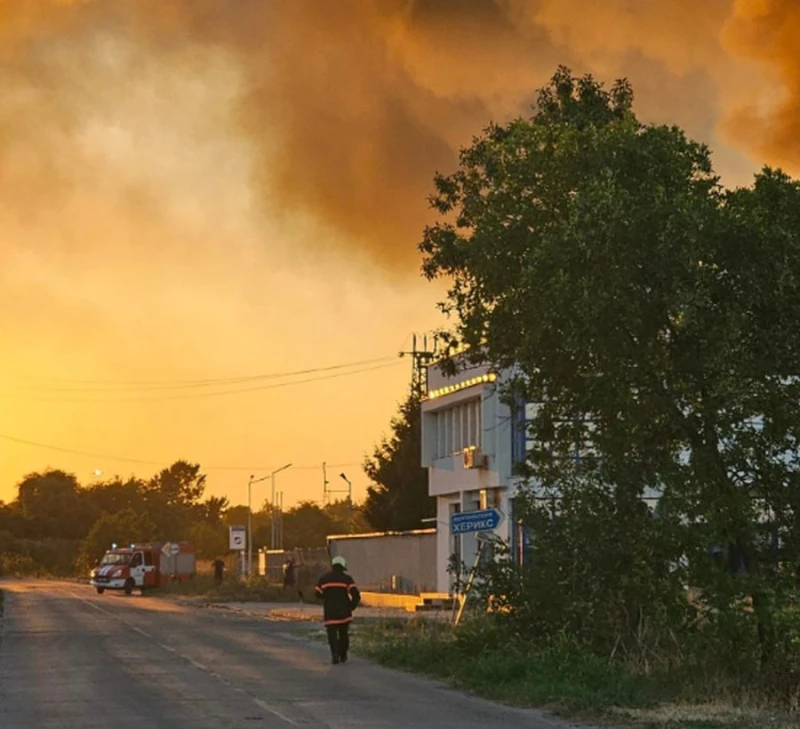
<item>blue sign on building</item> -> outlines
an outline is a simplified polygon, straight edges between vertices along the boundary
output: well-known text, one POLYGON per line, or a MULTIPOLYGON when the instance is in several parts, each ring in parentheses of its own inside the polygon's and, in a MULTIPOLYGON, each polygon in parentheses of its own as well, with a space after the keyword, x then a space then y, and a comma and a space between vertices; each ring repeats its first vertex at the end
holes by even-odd
POLYGON ((460 512, 452 514, 451 519, 451 534, 456 535, 493 530, 500 524, 502 517, 500 513, 495 509, 487 509, 483 510, 468 512, 460 512))

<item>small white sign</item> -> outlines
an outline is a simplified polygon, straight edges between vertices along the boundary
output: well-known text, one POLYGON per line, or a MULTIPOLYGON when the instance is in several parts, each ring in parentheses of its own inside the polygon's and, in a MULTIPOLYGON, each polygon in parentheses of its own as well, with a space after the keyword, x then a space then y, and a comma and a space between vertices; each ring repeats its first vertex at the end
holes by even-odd
POLYGON ((162 547, 161 552, 166 556, 170 556, 171 554, 171 547, 172 547, 171 543, 165 543, 162 547))
POLYGON ((172 542, 170 551, 172 556, 175 556, 179 554, 180 548, 178 544, 172 542))
POLYGON ((245 550, 246 532, 246 528, 243 526, 229 526, 230 546, 230 550, 245 550))

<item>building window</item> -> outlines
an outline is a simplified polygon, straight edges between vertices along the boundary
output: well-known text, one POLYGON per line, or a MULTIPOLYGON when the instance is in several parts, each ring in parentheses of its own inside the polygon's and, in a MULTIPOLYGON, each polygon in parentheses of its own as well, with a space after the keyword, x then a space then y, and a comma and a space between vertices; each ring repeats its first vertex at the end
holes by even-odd
POLYGON ((579 463, 582 459, 599 458, 599 454, 593 437, 598 425, 589 418, 585 417, 572 420, 559 420, 553 422, 553 427, 555 442, 550 441, 536 440, 528 429, 530 424, 535 418, 538 412, 538 406, 528 403, 525 407, 526 422, 521 426, 525 429, 525 458, 529 459, 532 451, 546 452, 555 457, 565 455, 579 463), (578 432, 582 432, 582 439, 578 438, 578 432), (554 452, 555 447, 563 450, 554 452), (582 419, 582 426, 577 426, 582 419), (569 438, 573 439, 571 444, 569 438))
POLYGON ((475 401, 468 407, 469 417, 467 439, 469 443, 476 446, 480 446, 480 430, 479 426, 480 412, 480 401, 475 401))
POLYGON ((481 446, 481 401, 479 397, 467 402, 452 406, 438 411, 436 420, 437 434, 437 458, 445 458, 461 452, 467 448, 481 446))

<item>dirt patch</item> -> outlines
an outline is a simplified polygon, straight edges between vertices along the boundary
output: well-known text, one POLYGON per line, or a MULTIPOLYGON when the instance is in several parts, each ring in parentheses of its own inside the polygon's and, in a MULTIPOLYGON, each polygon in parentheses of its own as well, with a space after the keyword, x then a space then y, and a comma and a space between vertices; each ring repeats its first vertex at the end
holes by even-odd
POLYGON ((711 702, 703 704, 690 705, 680 704, 665 704, 651 708, 635 708, 615 709, 610 712, 630 726, 651 729, 663 728, 676 729, 766 729, 799 729, 800 719, 754 708, 736 707, 724 702, 711 702))

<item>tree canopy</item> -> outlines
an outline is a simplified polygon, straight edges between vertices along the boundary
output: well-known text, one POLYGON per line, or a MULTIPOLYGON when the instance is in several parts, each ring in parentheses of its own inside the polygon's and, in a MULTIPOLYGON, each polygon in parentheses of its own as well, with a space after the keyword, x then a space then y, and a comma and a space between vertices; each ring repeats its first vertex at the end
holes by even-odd
POLYGON ((391 422, 392 433, 389 438, 384 438, 375 448, 372 455, 365 460, 364 471, 371 481, 364 507, 364 515, 373 528, 380 531, 417 529, 424 526, 422 519, 435 516, 435 500, 428 495, 428 483, 427 470, 421 466, 421 413, 419 397, 411 393, 400 406, 398 414, 391 422))
POLYGON ((442 219, 426 229, 421 247, 426 277, 447 279, 450 287, 442 308, 457 318, 456 335, 477 358, 516 372, 507 395, 534 405, 527 411, 531 453, 525 471, 538 490, 599 487, 612 494, 617 519, 650 489, 661 496, 658 516, 682 535, 674 549, 690 556, 687 580, 726 601, 776 588, 774 563, 797 564, 800 553, 797 522, 800 449, 800 185, 778 170, 763 168, 750 188, 724 189, 713 170, 710 151, 676 127, 643 123, 635 117, 631 85, 620 80, 608 91, 590 76, 578 78, 562 67, 539 95, 531 117, 489 127, 461 154, 459 170, 436 178, 432 204, 442 219), (713 583, 702 556, 713 543, 738 549, 749 568, 747 581, 713 583), (782 538, 766 549, 760 535, 766 527, 782 538))

